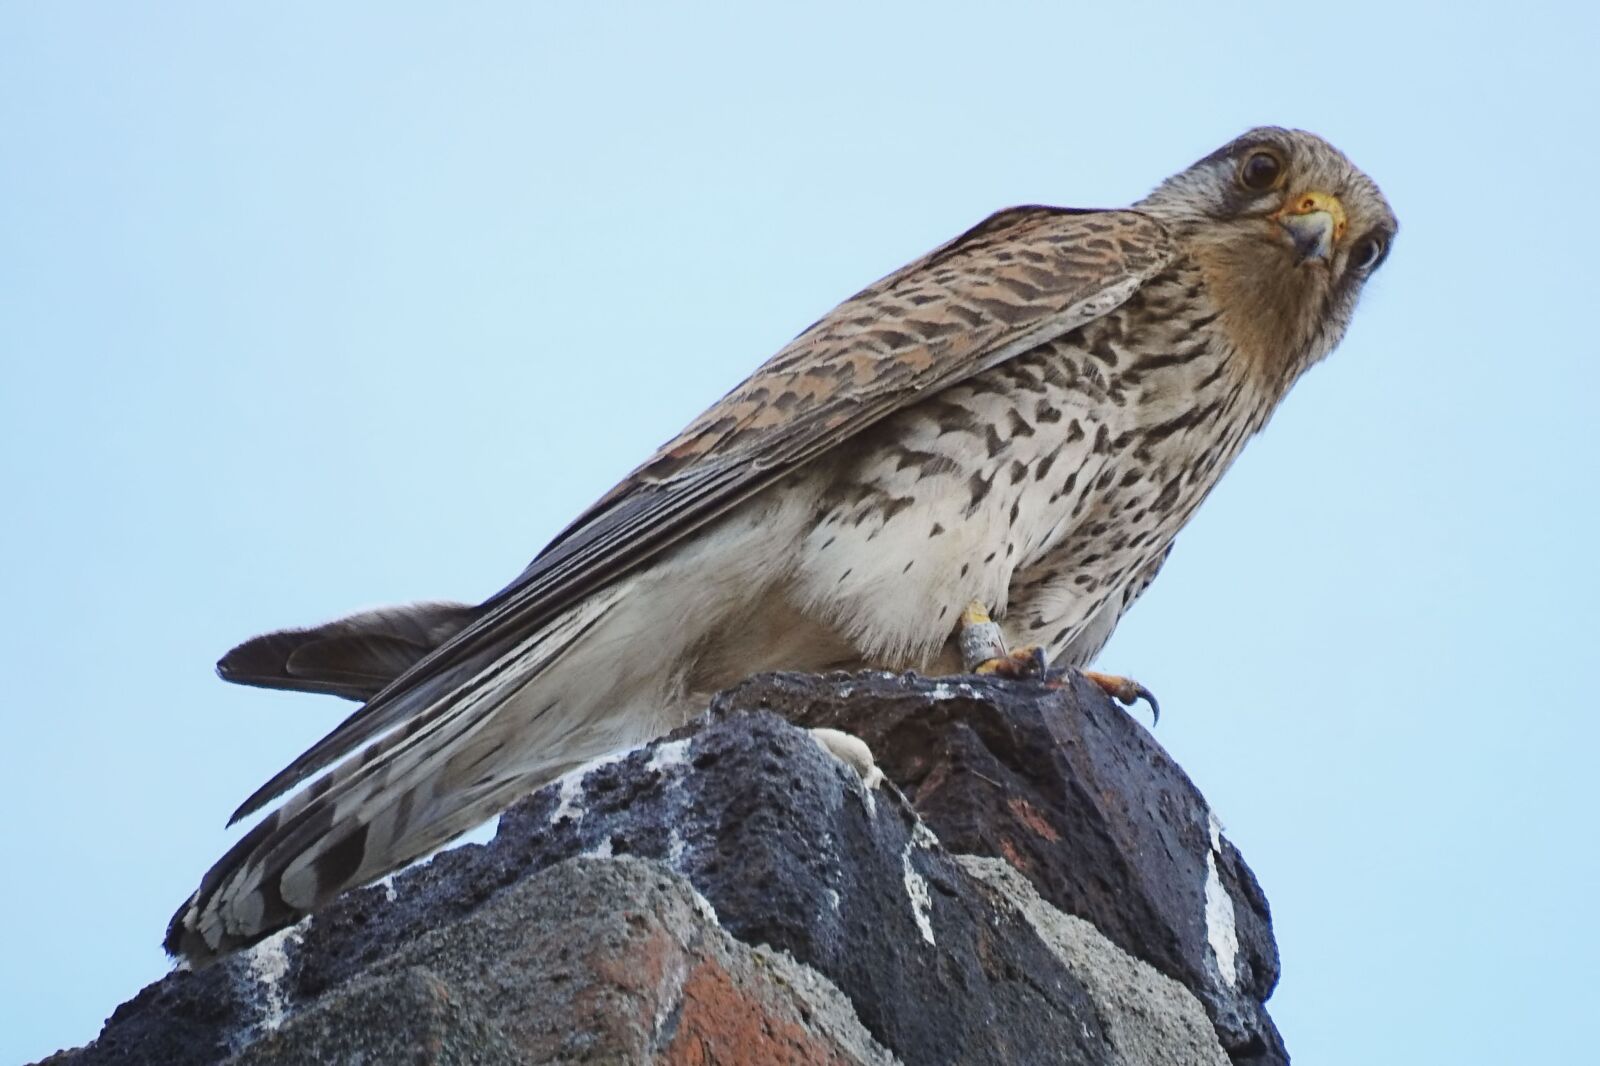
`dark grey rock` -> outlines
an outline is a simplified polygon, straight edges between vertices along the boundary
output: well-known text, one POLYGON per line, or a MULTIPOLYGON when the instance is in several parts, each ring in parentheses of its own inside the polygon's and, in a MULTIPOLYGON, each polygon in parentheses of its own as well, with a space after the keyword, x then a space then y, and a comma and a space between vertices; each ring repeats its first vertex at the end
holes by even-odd
POLYGON ((901 787, 948 850, 1004 858, 1022 872, 1052 906, 1090 922, 1120 948, 1188 987, 1202 1001, 1234 1063, 1265 1066, 1288 1062, 1281 1039, 1264 1006, 1280 974, 1266 898, 1196 787, 1137 720, 1079 677, 1059 690, 1040 683, 978 678, 933 679, 881 674, 815 676, 779 674, 757 676, 716 697, 714 709, 768 709, 799 725, 839 728, 868 742, 887 778, 901 787))
MULTIPOLYGON (((965 679, 768 675, 718 697, 711 714, 653 745, 579 770, 507 811, 491 844, 457 847, 380 885, 348 893, 305 924, 200 973, 174 973, 119 1009, 93 1045, 59 1056, 59 1062, 214 1064, 246 1047, 241 1062, 264 1063, 276 1047, 339 1057, 333 1034, 370 1016, 385 995, 405 1001, 438 1062, 494 1061, 508 1046, 532 1061, 633 1061, 538 1042, 497 1005, 575 979, 561 937, 587 943, 621 906, 600 889, 621 856, 651 860, 669 881, 674 870, 708 901, 724 934, 795 967, 780 985, 815 984, 817 1001, 803 1008, 769 990, 739 962, 718 962, 717 1000, 731 1016, 767 1018, 714 1036, 718 1047, 746 1041, 774 1019, 821 1017, 816 1002, 845 1002, 862 1028, 799 1029, 842 1064, 890 1053, 907 1063, 1120 1063, 1130 1061, 1126 986, 1083 971, 1091 954, 1064 952, 1062 927, 1041 917, 1051 906, 1091 921, 1118 946, 1194 991, 1235 1062, 1287 1062, 1261 1004, 1277 973, 1264 902, 1238 855, 1212 832, 1205 803, 1143 730, 1095 691, 965 679), (763 709, 861 734, 921 809, 933 833, 892 786, 873 792, 811 738, 763 709), (1044 898, 1036 904, 972 875, 950 851, 1002 856, 1025 873, 1044 898), (1230 991, 1214 944, 1230 916, 1236 942, 1230 991), (534 908, 531 887, 559 873, 563 887, 534 908), (460 961, 502 975, 485 985, 460 961), (592 886, 571 880, 575 868, 589 870, 592 886), (510 924, 535 922, 520 940, 510 924), (474 944, 464 957, 449 944, 474 944)), ((561 996, 537 996, 552 1007, 543 1029, 644 1055, 591 1015, 563 1013, 561 996)), ((1182 1006, 1159 1006, 1154 1041, 1189 1041, 1169 1062, 1207 1062, 1205 1045, 1183 1037, 1182 1006)), ((638 917, 690 945, 687 927, 659 917, 666 888, 638 906, 638 917)), ((660 1044, 639 1061, 670 1061, 660 1044)), ((697 1024, 706 1032, 716 1011, 699 1011, 697 1024)))
POLYGON ((822 750, 807 734, 768 714, 732 714, 695 724, 681 736, 599 766, 558 788, 545 790, 503 817, 496 846, 521 840, 521 853, 538 867, 579 854, 635 855, 661 860, 683 873, 710 902, 724 928, 740 941, 783 949, 830 980, 850 999, 867 1030, 890 1051, 911 1063, 1098 1063, 1110 1061, 1101 1023, 1084 989, 1016 912, 997 912, 980 889, 892 795, 865 791, 855 774, 822 750))
POLYGON ((1124 1066, 1226 1066, 1229 1062, 1200 1003, 1187 988, 1120 950, 1086 921, 1064 914, 1043 901, 1028 881, 1004 860, 962 855, 961 864, 971 875, 993 888, 1003 902, 1020 910, 1069 970, 1083 980, 1097 1006, 1118 1063, 1124 1066))
POLYGON ((296 1015, 280 1028, 264 1033, 242 1053, 227 1062, 232 1066, 345 1066, 413 1063, 422 1066, 523 1066, 527 1061, 473 1002, 420 965, 392 974, 358 980, 296 1015))

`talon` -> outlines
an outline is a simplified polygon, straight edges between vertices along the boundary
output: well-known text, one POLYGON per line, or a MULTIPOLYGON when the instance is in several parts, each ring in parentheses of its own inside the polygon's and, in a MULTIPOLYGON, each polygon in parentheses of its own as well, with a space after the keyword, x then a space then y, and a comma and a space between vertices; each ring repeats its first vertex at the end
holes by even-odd
POLYGON ((1114 699, 1126 706, 1131 706, 1142 699, 1149 705, 1152 712, 1152 724, 1158 723, 1160 711, 1159 704, 1154 695, 1143 685, 1129 678, 1095 671, 1085 670, 1081 672, 1084 678, 1092 683, 1114 699))
POLYGON ((1048 678, 1049 665, 1045 650, 1042 645, 1028 645, 1001 656, 993 657, 977 664, 971 671, 977 674, 1020 680, 1040 680, 1048 678))

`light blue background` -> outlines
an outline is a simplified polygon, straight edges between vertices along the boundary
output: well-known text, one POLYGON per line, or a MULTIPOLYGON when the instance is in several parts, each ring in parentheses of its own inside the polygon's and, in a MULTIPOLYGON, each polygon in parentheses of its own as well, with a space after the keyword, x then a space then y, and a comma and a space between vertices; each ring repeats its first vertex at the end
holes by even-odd
POLYGON ((91 1039, 109 1010, 167 969, 157 946, 167 917, 232 838, 221 825, 238 800, 339 719, 345 704, 224 686, 210 664, 239 638, 381 602, 486 596, 516 573, 544 540, 709 402, 836 301, 1005 204, 1121 205, 1251 125, 1273 121, 1323 132, 1384 185, 1404 226, 1341 351, 1309 376, 1184 534, 1166 572, 1101 659, 1160 692, 1167 712, 1157 734, 1214 803, 1272 899, 1285 971, 1271 1008, 1298 1063, 1574 1062, 1591 1058, 1600 938, 1596 933, 1593 495, 1596 489, 1596 18, 1590 7, 1326 3, 1297 4, 806 6, 803 12, 517 5, 0 4, 0 714, 0 1059, 11 1062, 91 1039))

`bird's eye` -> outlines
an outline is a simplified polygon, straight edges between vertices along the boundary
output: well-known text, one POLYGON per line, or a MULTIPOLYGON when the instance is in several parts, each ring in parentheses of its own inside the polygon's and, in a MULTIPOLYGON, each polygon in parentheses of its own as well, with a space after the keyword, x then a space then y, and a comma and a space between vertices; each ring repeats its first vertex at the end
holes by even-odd
POLYGON ((1350 257, 1350 263, 1357 270, 1365 272, 1372 269, 1382 260, 1386 246, 1382 239, 1376 236, 1369 236, 1364 238, 1353 247, 1350 257))
POLYGON ((1241 184, 1246 188, 1257 192, 1270 190, 1277 184, 1283 173, 1284 167, 1282 160, 1276 153, 1260 148, 1247 156, 1240 167, 1238 177, 1241 184))

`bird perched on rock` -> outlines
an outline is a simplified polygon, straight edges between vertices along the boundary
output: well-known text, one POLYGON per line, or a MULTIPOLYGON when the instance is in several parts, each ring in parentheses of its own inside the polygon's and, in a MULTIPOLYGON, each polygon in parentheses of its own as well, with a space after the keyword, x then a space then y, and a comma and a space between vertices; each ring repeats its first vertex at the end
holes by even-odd
MULTIPOLYGON (((363 699, 363 706, 244 802, 236 821, 320 773, 239 840, 172 919, 165 947, 199 965, 255 941, 435 848, 567 770, 606 752, 648 741, 700 711, 709 694, 755 671, 875 667, 959 671, 959 625, 1001 620, 1019 650, 981 668, 1038 660, 1079 668, 1093 657, 1162 563, 1174 536, 1300 375, 1340 341, 1365 283, 1386 257, 1397 223, 1378 187, 1326 141, 1304 132, 1262 127, 1207 156, 1125 211, 1025 206, 1005 210, 841 304, 785 347, 570 525, 507 587, 479 606, 432 604, 368 612, 315 628, 270 634, 242 644, 218 664, 226 680, 363 699)), ((1124 700, 1143 691, 1121 677, 1094 678, 1124 700)))

